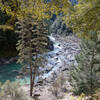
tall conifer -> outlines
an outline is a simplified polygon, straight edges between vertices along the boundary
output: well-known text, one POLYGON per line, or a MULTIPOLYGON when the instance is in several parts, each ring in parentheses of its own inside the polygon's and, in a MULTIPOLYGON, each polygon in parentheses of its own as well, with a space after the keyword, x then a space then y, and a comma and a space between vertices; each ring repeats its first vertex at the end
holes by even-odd
POLYGON ((97 38, 94 33, 93 37, 94 36, 92 40, 82 40, 80 47, 81 47, 81 50, 80 55, 79 53, 76 57, 76 60, 78 64, 78 66, 74 66, 70 68, 72 68, 71 73, 71 85, 73 86, 74 90, 75 93, 79 93, 79 94, 81 93, 90 94, 92 98, 93 94, 97 88, 100 88, 100 40, 99 42, 97 38))
POLYGON ((33 89, 36 76, 38 75, 38 68, 43 65, 43 57, 39 54, 41 54, 47 51, 46 47, 47 45, 48 38, 47 37, 48 32, 46 28, 45 29, 45 24, 41 21, 36 21, 38 20, 31 18, 29 15, 27 18, 23 20, 16 23, 17 28, 16 31, 19 35, 19 40, 17 45, 17 49, 19 52, 19 58, 18 62, 19 62, 24 65, 23 70, 24 68, 24 73, 28 65, 30 69, 30 96, 32 96, 33 89))

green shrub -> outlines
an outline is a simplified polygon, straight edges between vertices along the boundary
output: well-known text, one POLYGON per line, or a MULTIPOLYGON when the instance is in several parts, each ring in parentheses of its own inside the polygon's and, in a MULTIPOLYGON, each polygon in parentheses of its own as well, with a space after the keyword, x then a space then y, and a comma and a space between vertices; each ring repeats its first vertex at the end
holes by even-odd
POLYGON ((3 84, 4 85, 0 84, 0 100, 27 100, 27 98, 24 91, 21 89, 19 84, 15 82, 10 82, 9 80, 7 81, 3 84))

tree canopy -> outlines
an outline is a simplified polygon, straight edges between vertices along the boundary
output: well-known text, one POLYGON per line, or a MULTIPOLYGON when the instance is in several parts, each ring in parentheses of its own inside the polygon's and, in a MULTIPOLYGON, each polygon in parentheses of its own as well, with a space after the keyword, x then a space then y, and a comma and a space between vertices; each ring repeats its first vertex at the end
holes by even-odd
POLYGON ((10 28, 12 29, 15 24, 16 19, 17 20, 21 20, 25 18, 25 16, 26 18, 28 14, 31 14, 34 20, 35 19, 41 20, 46 18, 46 19, 50 18, 50 16, 52 15, 48 14, 49 6, 48 4, 43 1, 45 0, 6 0, 8 1, 4 0, 0 0, 0 10, 4 12, 9 16, 10 16, 10 20, 8 22, 7 20, 6 27, 4 26, 6 25, 2 25, 0 26, 3 30, 3 28, 6 29, 4 28, 10 29, 10 28))
POLYGON ((73 8, 73 11, 69 12, 67 12, 66 16, 63 17, 63 18, 68 26, 72 28, 74 32, 78 33, 79 36, 89 39, 89 38, 93 38, 91 34, 93 34, 97 35, 99 40, 100 40, 100 22, 99 24, 100 20, 100 0, 79 0, 77 6, 76 4, 73 8))

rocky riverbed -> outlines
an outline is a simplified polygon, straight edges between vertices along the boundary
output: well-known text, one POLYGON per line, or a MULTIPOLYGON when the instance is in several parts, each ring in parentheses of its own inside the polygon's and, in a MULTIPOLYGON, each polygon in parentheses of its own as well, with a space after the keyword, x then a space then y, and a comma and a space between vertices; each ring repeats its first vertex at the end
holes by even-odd
MULTIPOLYGON (((75 55, 79 53, 80 52, 80 48, 79 46, 80 42, 80 38, 79 40, 76 36, 69 36, 65 37, 57 35, 56 36, 52 35, 54 36, 49 36, 50 40, 52 41, 54 46, 54 50, 53 50, 49 52, 44 54, 45 58, 47 58, 47 62, 44 68, 40 69, 40 70, 42 74, 42 76, 41 74, 39 78, 38 76, 38 79, 36 83, 36 85, 35 92, 37 96, 39 93, 40 97, 39 95, 40 100, 53 100, 54 96, 53 95, 51 91, 50 93, 49 89, 52 87, 52 83, 54 83, 54 82, 58 77, 60 73, 64 72, 66 73, 68 71, 71 64, 77 64, 75 60, 75 55)), ((29 84, 28 84, 21 86, 26 92, 26 95, 29 95, 29 84)), ((67 80, 65 85, 69 91, 71 88, 68 81, 67 80)), ((71 92, 69 93, 68 93, 67 97, 71 96, 72 92, 71 92)), ((7 64, 9 62, 8 60, 7 64)), ((67 75, 66 77, 68 77, 67 75)), ((65 100, 67 100, 66 98, 65 100)), ((15 59, 16 61, 16 58, 15 59)))
MULTIPOLYGON (((35 94, 38 95, 39 93, 39 100, 54 100, 54 95, 49 90, 52 86, 52 84, 58 77, 60 73, 64 72, 66 73, 68 71, 71 64, 77 64, 75 60, 75 55, 79 53, 80 52, 80 48, 79 46, 80 42, 80 38, 79 40, 76 36, 69 36, 65 37, 57 36, 50 36, 50 38, 54 43, 54 50, 46 54, 45 53, 45 57, 47 57, 48 61, 48 63, 47 63, 45 68, 42 69, 43 73, 44 72, 43 76, 39 79, 37 85, 36 83, 35 94)), ((69 94, 65 95, 62 91, 60 95, 63 97, 65 96, 68 99, 63 99, 66 100, 73 100, 71 99, 70 99, 72 95, 72 92, 68 92, 68 93, 69 94)), ((29 85, 25 85, 21 87, 27 92, 25 93, 29 94, 29 85)), ((71 91, 71 88, 68 81, 65 82, 65 86, 66 86, 68 90, 67 91, 71 91)), ((75 97, 75 100, 76 100, 77 97, 75 97)), ((65 92, 66 90, 66 89, 64 90, 65 92)), ((66 77, 68 77, 67 75, 66 77)))
POLYGON ((69 66, 72 64, 77 64, 75 60, 75 55, 79 53, 80 52, 80 48, 79 45, 80 41, 77 37, 73 36, 62 37, 60 36, 50 36, 50 38, 54 43, 54 50, 46 54, 45 53, 45 57, 47 57, 48 63, 47 62, 46 67, 42 69, 43 73, 44 73, 42 77, 44 83, 49 83, 53 81, 57 78, 58 74, 64 71, 68 70, 69 66))

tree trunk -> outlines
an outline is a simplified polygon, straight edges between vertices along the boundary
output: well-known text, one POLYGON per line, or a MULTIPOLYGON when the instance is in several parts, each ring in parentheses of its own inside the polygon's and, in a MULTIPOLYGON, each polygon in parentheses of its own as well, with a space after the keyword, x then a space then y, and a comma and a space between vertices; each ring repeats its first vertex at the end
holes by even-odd
POLYGON ((33 70, 32 57, 32 47, 31 40, 30 42, 32 35, 31 37, 31 33, 29 33, 29 59, 30 71, 30 95, 32 98, 33 86, 33 76, 32 72, 33 70))
MULTIPOLYGON (((33 82, 33 87, 34 87, 36 75, 37 73, 37 63, 36 65, 37 61, 37 55, 36 53, 35 66, 34 64, 34 69, 33 82)), ((37 97, 34 97, 34 100, 38 100, 37 97)))
POLYGON ((32 65, 30 65, 30 95, 32 98, 33 86, 33 80, 32 69, 32 65))

